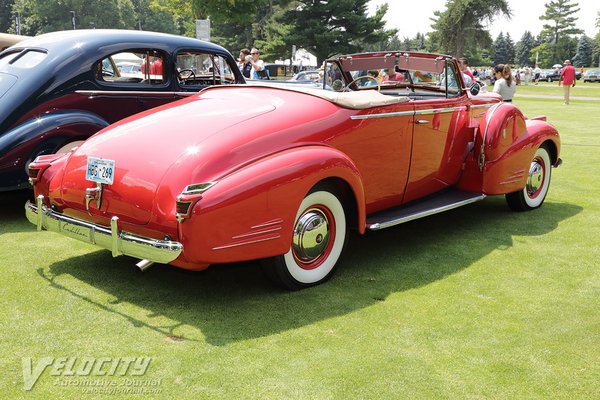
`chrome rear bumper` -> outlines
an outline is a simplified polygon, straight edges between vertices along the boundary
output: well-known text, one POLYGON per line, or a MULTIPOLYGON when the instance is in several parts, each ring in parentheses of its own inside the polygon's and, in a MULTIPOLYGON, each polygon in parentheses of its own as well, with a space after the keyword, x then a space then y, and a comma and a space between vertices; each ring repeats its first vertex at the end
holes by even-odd
POLYGON ((118 230, 118 217, 113 216, 111 220, 111 226, 107 227, 94 224, 58 213, 44 206, 44 196, 40 195, 36 199, 36 205, 28 201, 25 205, 26 217, 33 224, 37 226, 37 230, 49 230, 88 243, 94 244, 112 251, 112 256, 126 255, 159 263, 168 263, 176 259, 183 250, 183 245, 178 242, 167 240, 160 240, 139 236, 118 230))

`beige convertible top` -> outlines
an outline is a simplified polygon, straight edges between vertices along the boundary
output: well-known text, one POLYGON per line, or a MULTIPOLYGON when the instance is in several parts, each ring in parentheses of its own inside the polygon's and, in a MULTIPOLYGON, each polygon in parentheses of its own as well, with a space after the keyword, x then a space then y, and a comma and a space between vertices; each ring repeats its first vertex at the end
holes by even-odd
POLYGON ((282 83, 283 84, 271 83, 260 84, 252 82, 255 85, 265 87, 275 87, 281 89, 299 92, 319 97, 345 108, 361 110, 369 108, 407 102, 411 99, 405 96, 395 96, 382 94, 376 90, 365 90, 345 92, 337 92, 282 83))
POLYGON ((30 37, 27 36, 23 36, 15 35, 4 33, 0 33, 0 51, 17 43, 30 37))

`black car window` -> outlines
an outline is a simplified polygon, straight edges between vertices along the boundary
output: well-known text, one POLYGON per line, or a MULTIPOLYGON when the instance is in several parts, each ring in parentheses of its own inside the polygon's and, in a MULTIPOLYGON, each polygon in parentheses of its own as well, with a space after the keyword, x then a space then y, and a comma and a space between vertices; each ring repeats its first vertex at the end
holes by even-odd
POLYGON ((176 63, 179 84, 184 87, 193 86, 203 86, 235 83, 235 77, 231 68, 227 62, 223 57, 212 54, 190 51, 183 51, 177 54, 176 63))
POLYGON ((128 85, 129 84, 146 84, 150 85, 163 84, 166 80, 166 57, 162 52, 153 50, 137 50, 115 53, 97 63, 95 67, 95 74, 98 81, 128 85))

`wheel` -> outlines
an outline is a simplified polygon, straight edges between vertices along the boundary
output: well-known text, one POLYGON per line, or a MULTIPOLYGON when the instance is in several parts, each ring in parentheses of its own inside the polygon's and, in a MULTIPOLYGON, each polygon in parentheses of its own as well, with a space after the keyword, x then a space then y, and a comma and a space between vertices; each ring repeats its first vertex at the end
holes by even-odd
POLYGON ((268 277, 278 284, 290 290, 296 290, 322 283, 332 276, 345 244, 347 236, 346 215, 340 198, 332 188, 316 186, 303 200, 298 209, 295 221, 292 242, 289 250, 286 254, 264 260, 263 267, 268 277))
POLYGON ((553 82, 552 78, 547 78, 547 82, 553 82))
POLYGON ((551 167, 550 154, 545 146, 538 148, 531 163, 525 188, 519 191, 507 194, 506 199, 510 208, 515 211, 529 211, 540 207, 544 201, 547 194, 550 183, 551 173, 551 167))
POLYGON ((63 145, 58 149, 54 152, 57 154, 61 154, 70 152, 76 147, 80 146, 84 141, 82 140, 74 140, 76 141, 69 142, 63 145))

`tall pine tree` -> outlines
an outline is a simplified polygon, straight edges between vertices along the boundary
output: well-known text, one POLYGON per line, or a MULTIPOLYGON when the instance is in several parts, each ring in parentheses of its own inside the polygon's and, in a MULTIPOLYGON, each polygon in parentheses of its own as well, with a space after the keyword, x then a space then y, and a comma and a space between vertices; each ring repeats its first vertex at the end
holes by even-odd
POLYGON ((592 62, 592 40, 588 37, 586 35, 582 35, 578 43, 577 52, 573 60, 573 65, 576 67, 584 67, 591 66, 592 62))
POLYGON ((530 31, 525 31, 522 37, 517 43, 515 47, 515 53, 514 64, 523 66, 532 65, 531 58, 531 50, 536 47, 536 42, 533 36, 530 31))
POLYGON ((303 0, 298 2, 298 6, 286 12, 281 22, 293 25, 286 40, 290 45, 294 44, 305 48, 316 56, 319 64, 329 57, 339 53, 351 53, 361 51, 364 44, 380 42, 385 39, 394 35, 395 31, 385 30, 383 18, 387 12, 387 4, 379 7, 374 16, 367 16, 367 10, 368 0, 303 0))
POLYGON ((540 16, 540 20, 549 21, 543 27, 541 35, 543 37, 553 45, 553 62, 560 62, 562 58, 568 57, 568 54, 563 54, 569 47, 569 42, 561 39, 567 39, 569 35, 575 35, 582 34, 583 30, 576 27, 576 22, 578 18, 573 15, 580 11, 577 2, 572 3, 571 0, 553 0, 545 4, 546 10, 544 15, 540 16))

